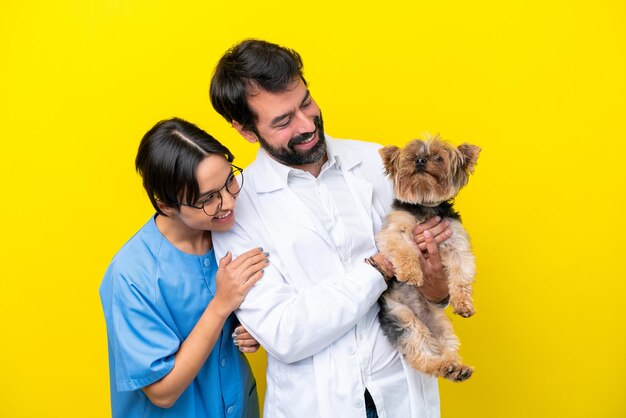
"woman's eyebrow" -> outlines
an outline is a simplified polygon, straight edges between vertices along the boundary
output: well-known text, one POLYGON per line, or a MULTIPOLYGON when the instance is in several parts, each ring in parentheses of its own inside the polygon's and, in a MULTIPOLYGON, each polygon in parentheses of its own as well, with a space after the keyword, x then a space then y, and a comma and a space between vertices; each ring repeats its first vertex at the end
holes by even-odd
POLYGON ((223 186, 217 189, 213 189, 206 192, 200 193, 198 196, 198 200, 208 195, 216 192, 219 190, 223 189, 226 184, 231 176, 233 176, 233 172, 231 171, 226 178, 226 179, 223 186))

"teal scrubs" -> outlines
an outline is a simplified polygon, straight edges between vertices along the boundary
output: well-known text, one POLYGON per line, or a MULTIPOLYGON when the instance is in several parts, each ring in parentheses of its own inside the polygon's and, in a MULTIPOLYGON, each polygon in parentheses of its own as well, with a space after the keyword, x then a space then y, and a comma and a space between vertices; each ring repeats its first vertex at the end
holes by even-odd
POLYGON ((215 294, 215 276, 217 268, 213 249, 201 256, 186 254, 174 247, 159 231, 153 216, 121 249, 114 257, 101 284, 100 293, 107 327, 112 411, 113 418, 191 417, 195 418, 234 417, 257 418, 259 414, 256 385, 247 360, 234 344, 231 336, 237 324, 236 317, 231 314, 206 362, 194 380, 171 408, 163 409, 152 404, 141 388, 157 381, 171 371, 174 365, 174 355, 193 328, 215 294))

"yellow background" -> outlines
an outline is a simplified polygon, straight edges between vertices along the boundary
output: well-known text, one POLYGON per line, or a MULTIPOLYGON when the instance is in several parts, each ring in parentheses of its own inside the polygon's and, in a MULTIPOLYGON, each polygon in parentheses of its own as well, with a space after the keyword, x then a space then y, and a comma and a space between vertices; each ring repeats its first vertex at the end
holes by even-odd
MULTIPOLYGON (((2 258, 0 265, 0 417, 105 417, 110 416, 105 328, 97 290, 111 256, 153 213, 132 166, 140 137, 158 120, 176 115, 195 122, 231 147, 244 167, 256 151, 212 111, 207 92, 213 67, 226 48, 246 37, 262 38, 292 47, 303 55, 309 87, 324 113, 327 132, 334 136, 401 144, 427 130, 457 143, 467 141, 483 147, 475 175, 456 201, 477 253, 476 316, 469 320, 453 317, 465 360, 477 368, 474 377, 462 384, 441 383, 442 414, 444 418, 626 417, 626 334, 624 254, 626 50, 626 7, 623 1, 599 0, 348 2, 219 1, 76 0, 19 2, 5 0, 0 3, 0 151, 2 258)), ((264 356, 250 356, 259 380, 263 380, 264 356)))

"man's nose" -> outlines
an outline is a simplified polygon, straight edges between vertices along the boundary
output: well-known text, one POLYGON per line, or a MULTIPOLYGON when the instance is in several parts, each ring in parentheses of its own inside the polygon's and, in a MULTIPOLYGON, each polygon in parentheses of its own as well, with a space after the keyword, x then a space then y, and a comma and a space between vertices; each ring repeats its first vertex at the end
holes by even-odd
POLYGON ((308 115, 302 111, 298 111, 296 114, 296 119, 298 123, 297 127, 298 133, 304 133, 316 131, 316 127, 314 122, 313 117, 308 115))

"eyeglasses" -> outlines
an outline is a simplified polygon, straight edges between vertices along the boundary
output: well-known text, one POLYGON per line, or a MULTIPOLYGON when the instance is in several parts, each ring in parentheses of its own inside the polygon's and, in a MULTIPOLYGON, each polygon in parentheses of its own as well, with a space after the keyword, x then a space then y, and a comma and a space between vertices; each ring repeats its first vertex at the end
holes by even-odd
POLYGON ((178 202, 178 204, 198 209, 202 209, 207 216, 213 216, 220 212, 222 205, 222 201, 223 201, 221 192, 225 189, 231 196, 236 197, 240 192, 244 182, 243 169, 231 164, 232 170, 223 187, 205 196, 195 205, 190 205, 178 202), (240 185, 236 179, 236 175, 240 175, 240 185))

